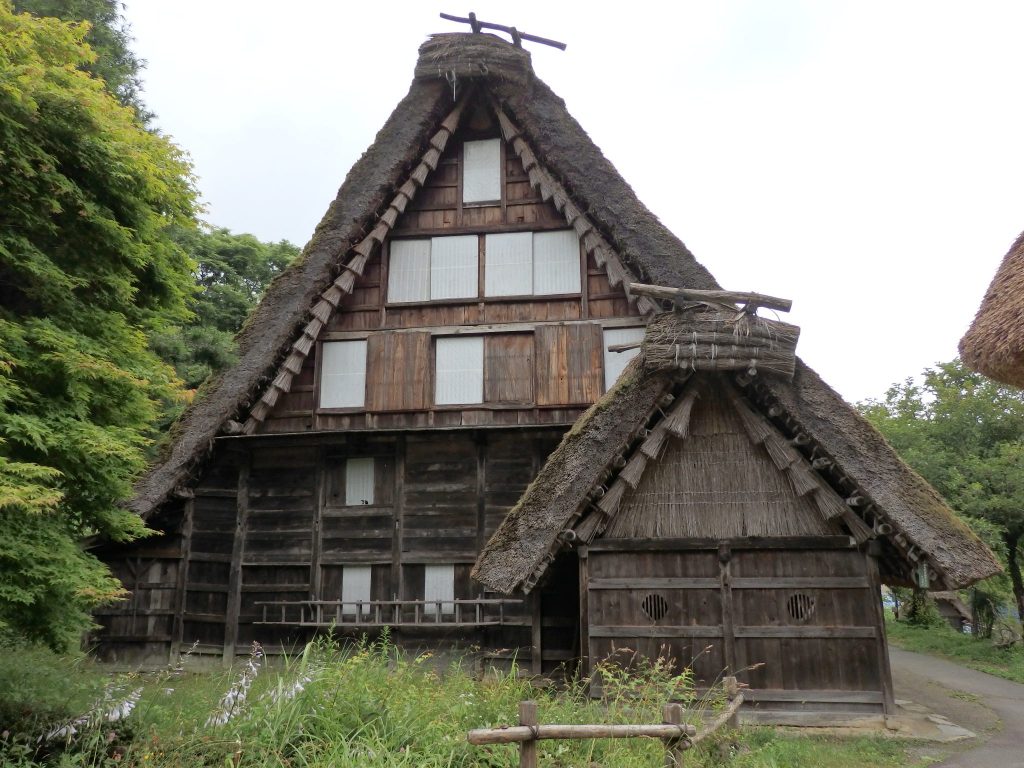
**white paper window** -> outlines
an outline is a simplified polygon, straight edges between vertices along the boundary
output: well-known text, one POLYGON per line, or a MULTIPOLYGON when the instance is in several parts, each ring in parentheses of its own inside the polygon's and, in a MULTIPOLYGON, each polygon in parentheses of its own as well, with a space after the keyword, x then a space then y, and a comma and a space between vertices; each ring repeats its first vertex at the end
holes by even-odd
POLYGON ((463 203, 499 201, 501 197, 500 139, 495 139, 476 141, 466 141, 463 146, 463 203))
POLYGON ((365 403, 366 371, 366 356, 367 344, 366 340, 354 340, 350 341, 328 342, 322 345, 320 396, 320 408, 330 408, 362 407, 365 403))
POLYGON ((530 295, 533 291, 533 233, 529 232, 489 234, 485 236, 485 296, 507 296, 530 295))
MULTIPOLYGON (((356 615, 358 606, 354 604, 350 605, 346 603, 369 602, 371 598, 372 571, 371 566, 344 566, 342 574, 342 591, 341 600, 343 604, 342 609, 343 614, 350 615, 356 615)), ((365 616, 368 612, 368 607, 364 606, 362 612, 365 616)))
POLYGON ((388 277, 388 302, 424 301, 430 299, 431 255, 431 241, 426 239, 416 240, 395 240, 390 243, 390 257, 388 277))
POLYGON ((361 505, 369 505, 374 503, 374 458, 354 458, 346 460, 345 473, 345 504, 350 506, 361 505))
POLYGON ((439 405, 477 403, 483 402, 483 352, 484 346, 482 337, 456 337, 437 337, 435 349, 435 403, 439 405))
POLYGON ((560 230, 551 232, 535 232, 533 239, 533 293, 539 295, 577 293, 581 291, 580 275, 581 265, 579 240, 574 230, 560 230))
POLYGON ((431 299, 464 298, 478 296, 478 237, 474 235, 458 236, 436 237, 430 241, 430 283, 429 294, 431 299))
POLYGON ((446 601, 453 601, 455 597, 454 582, 454 565, 450 564, 425 565, 424 599, 427 603, 423 609, 426 614, 435 615, 437 610, 437 601, 443 601, 441 607, 442 614, 449 614, 454 612, 454 604, 446 601))
POLYGON ((604 387, 605 391, 611 388, 629 362, 640 352, 639 348, 621 352, 612 352, 607 349, 612 345, 638 342, 642 340, 646 331, 643 327, 637 328, 608 328, 603 331, 604 355, 604 387))

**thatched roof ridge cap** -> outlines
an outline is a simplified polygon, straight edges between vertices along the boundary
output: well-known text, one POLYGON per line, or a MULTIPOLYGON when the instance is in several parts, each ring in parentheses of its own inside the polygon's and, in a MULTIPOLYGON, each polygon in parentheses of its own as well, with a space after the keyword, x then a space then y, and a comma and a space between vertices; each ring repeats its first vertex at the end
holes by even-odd
POLYGON ((459 79, 489 79, 524 82, 535 77, 530 52, 495 35, 487 33, 457 32, 446 32, 431 34, 420 46, 414 72, 416 79, 442 79, 457 83, 459 79))

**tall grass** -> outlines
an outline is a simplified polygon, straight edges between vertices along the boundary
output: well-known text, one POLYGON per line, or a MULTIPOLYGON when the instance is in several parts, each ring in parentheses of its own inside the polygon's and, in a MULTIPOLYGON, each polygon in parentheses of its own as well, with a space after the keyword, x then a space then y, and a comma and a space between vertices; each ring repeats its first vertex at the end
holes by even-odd
MULTIPOLYGON (((0 763, 12 766, 209 766, 381 768, 396 766, 513 768, 519 761, 514 746, 471 747, 464 738, 469 729, 515 723, 520 700, 537 699, 541 723, 661 722, 661 707, 668 697, 685 699, 695 708, 689 674, 676 675, 665 661, 630 660, 629 666, 610 662, 601 668, 603 700, 592 701, 581 682, 539 688, 515 671, 475 677, 457 661, 444 663, 428 654, 414 656, 401 653, 386 638, 343 646, 326 637, 311 643, 301 655, 267 664, 256 648, 247 661, 224 673, 182 674, 181 669, 112 679, 87 661, 77 661, 72 690, 51 673, 21 674, 21 717, 4 708, 0 763), (95 706, 112 686, 121 691, 143 690, 131 712, 113 721, 99 715, 107 705, 95 706), (49 741, 39 737, 78 717, 82 724, 75 734, 49 741)), ((541 742, 541 764, 547 768, 597 765, 633 768, 663 765, 664 753, 660 742, 642 739, 541 742)), ((800 762, 774 762, 797 740, 762 736, 756 749, 737 741, 734 734, 725 734, 716 743, 687 757, 692 765, 814 765, 800 762), (772 762, 760 762, 757 753, 763 749, 772 762)), ((871 742, 882 758, 850 761, 859 768, 902 765, 902 746, 871 742)), ((11 679, 10 659, 0 659, 0 687, 11 679)), ((841 757, 843 748, 823 750, 841 757)))

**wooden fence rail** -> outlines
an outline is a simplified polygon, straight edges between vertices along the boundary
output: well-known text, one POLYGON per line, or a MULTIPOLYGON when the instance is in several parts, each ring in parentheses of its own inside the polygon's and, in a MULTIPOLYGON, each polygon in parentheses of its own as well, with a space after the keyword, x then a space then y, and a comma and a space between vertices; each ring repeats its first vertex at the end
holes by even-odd
POLYGON ((699 733, 694 725, 682 723, 683 708, 678 704, 666 704, 663 709, 663 724, 583 724, 579 725, 541 724, 537 723, 537 704, 533 701, 524 701, 519 704, 519 725, 472 730, 466 736, 470 744, 481 745, 518 743, 520 747, 520 768, 538 768, 537 741, 551 739, 579 739, 644 737, 662 739, 666 748, 665 765, 671 768, 682 766, 683 753, 727 724, 734 727, 738 724, 738 711, 744 700, 734 676, 724 680, 730 705, 699 733))

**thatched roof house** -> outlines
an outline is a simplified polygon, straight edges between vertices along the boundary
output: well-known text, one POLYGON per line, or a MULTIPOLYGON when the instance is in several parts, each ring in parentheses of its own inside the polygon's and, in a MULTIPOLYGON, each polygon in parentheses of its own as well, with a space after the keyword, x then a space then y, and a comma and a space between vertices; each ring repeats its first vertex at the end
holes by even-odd
POLYGON ((240 361, 206 386, 175 426, 166 453, 138 483, 131 507, 163 535, 102 551, 132 594, 130 604, 107 611, 96 643, 115 659, 166 657, 192 642, 229 660, 251 640, 283 650, 323 629, 361 633, 390 627, 400 639, 507 649, 539 674, 582 662, 584 669, 626 646, 641 654, 693 660, 695 680, 714 681, 726 667, 748 674, 750 700, 764 707, 879 712, 892 704, 878 580, 953 590, 997 571, 994 556, 864 420, 796 356, 797 327, 756 317, 755 302, 725 293, 684 244, 645 207, 555 95, 533 72, 528 51, 486 34, 437 34, 422 45, 410 90, 351 172, 300 258, 275 281, 239 336, 240 361), (611 347, 643 345, 626 371, 611 347))
POLYGON ((1024 233, 1014 243, 1000 265, 984 297, 973 323, 960 342, 959 347, 962 359, 971 368, 998 381, 1018 387, 1024 387, 1024 233))

